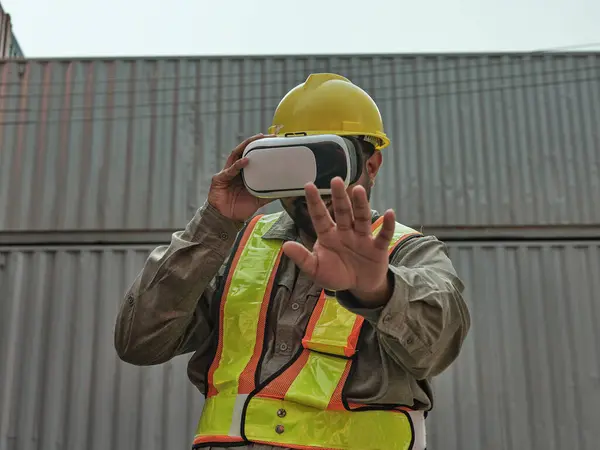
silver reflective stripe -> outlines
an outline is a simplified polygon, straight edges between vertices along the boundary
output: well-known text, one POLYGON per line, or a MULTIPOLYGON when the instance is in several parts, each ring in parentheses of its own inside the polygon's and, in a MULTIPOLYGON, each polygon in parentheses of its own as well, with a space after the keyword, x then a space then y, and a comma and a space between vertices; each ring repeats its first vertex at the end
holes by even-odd
POLYGON ((415 436, 414 443, 412 450, 426 450, 426 432, 425 419, 424 412, 420 411, 410 411, 409 415, 413 423, 414 431, 415 436))
POLYGON ((249 394, 237 394, 236 399, 232 415, 232 419, 230 428, 229 432, 229 436, 234 437, 241 437, 241 425, 243 408, 247 398, 249 394))

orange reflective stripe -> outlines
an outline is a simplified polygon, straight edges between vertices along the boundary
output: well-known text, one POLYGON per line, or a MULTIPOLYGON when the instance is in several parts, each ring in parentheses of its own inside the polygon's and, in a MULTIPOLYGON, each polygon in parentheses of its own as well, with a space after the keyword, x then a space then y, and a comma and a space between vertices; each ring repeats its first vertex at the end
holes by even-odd
POLYGON ((373 231, 378 229, 382 224, 383 222, 384 217, 383 215, 379 217, 378 217, 374 223, 373 221, 372 228, 373 231))
POLYGON ((240 437, 234 437, 225 435, 219 436, 201 436, 194 438, 193 445, 197 446, 197 445, 209 443, 235 443, 244 442, 244 439, 240 437))
POLYGON ((322 290, 319 298, 311 314, 307 328, 305 332, 305 335, 302 341, 303 346, 307 349, 307 344, 311 341, 314 330, 320 317, 325 304, 325 299, 326 295, 324 290, 322 290))
POLYGON ((345 356, 349 357, 355 354, 363 323, 364 323, 364 317, 357 315, 354 322, 351 332, 348 337, 347 342, 345 349, 345 356))

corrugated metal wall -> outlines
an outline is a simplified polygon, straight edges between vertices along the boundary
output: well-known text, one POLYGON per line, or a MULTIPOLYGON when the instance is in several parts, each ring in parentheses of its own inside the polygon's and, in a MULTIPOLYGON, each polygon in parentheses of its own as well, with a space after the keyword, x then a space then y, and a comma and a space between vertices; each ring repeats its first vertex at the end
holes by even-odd
POLYGON ((112 335, 118 304, 125 288, 135 276, 148 252, 147 248, 92 248, 20 249, 1 249, 0 291, 2 295, 0 309, 0 450, 93 449, 104 450, 157 449, 189 449, 191 432, 201 407, 197 392, 187 380, 185 357, 163 366, 140 369, 120 362, 114 350, 112 335))
POLYGON ((373 203, 378 208, 396 207, 405 223, 432 227, 453 225, 470 226, 600 224, 600 54, 545 55, 451 56, 307 57, 159 59, 0 62, 0 230, 137 229, 177 228, 188 219, 205 198, 210 176, 222 166, 225 156, 242 137, 266 130, 281 95, 314 71, 334 71, 342 73, 371 93, 379 104, 394 148, 385 150, 385 160, 373 203))
MULTIPOLYGON (((202 400, 186 378, 187 355, 162 366, 137 368, 119 362, 113 349, 112 332, 119 299, 141 266, 150 247, 91 247, 61 248, 1 248, 0 292, 4 292, 0 308, 0 406, 0 450, 71 449, 156 450, 189 448, 202 400)), ((598 297, 600 290, 600 242, 494 243, 449 243, 451 255, 468 288, 473 327, 458 362, 436 381, 437 406, 429 421, 430 445, 431 450, 564 450, 597 450, 600 437, 597 413, 600 409, 600 308, 598 297)))
POLYGON ((159 367, 136 368, 117 360, 111 337, 118 303, 153 245, 133 245, 133 241, 158 242, 157 235, 183 226, 206 197, 210 176, 220 168, 228 151, 244 136, 266 130, 279 97, 313 71, 339 71, 369 91, 379 102, 392 143, 376 187, 374 205, 380 209, 393 207, 405 224, 448 230, 448 236, 469 241, 448 241, 452 257, 466 285, 474 325, 458 362, 436 380, 437 406, 429 421, 430 450, 597 449, 600 435, 596 417, 600 406, 600 280, 600 54, 478 55, 192 58, 0 62, 0 242, 10 244, 0 248, 0 450, 107 448, 118 450, 188 449, 202 401, 186 378, 186 356, 159 367), (562 236, 580 240, 584 224, 591 241, 538 241, 541 227, 563 228, 562 236), (50 247, 48 242, 109 241, 102 236, 121 231, 120 245, 50 247), (538 240, 493 242, 504 226, 520 231, 529 226, 529 235, 538 240), (475 242, 471 234, 484 228, 487 242, 475 242))

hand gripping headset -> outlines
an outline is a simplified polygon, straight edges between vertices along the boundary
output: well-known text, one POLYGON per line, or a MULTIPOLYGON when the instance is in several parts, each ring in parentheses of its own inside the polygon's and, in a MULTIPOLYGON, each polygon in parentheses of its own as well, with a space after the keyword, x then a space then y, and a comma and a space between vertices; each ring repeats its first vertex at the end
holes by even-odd
POLYGON ((341 177, 346 186, 356 182, 362 173, 363 161, 358 138, 333 135, 315 135, 295 137, 277 137, 260 139, 252 142, 245 149, 242 156, 248 158, 249 163, 241 172, 242 179, 247 190, 256 197, 269 198, 278 198, 304 196, 304 185, 309 182, 314 183, 322 195, 331 195, 330 182, 336 176, 341 177))

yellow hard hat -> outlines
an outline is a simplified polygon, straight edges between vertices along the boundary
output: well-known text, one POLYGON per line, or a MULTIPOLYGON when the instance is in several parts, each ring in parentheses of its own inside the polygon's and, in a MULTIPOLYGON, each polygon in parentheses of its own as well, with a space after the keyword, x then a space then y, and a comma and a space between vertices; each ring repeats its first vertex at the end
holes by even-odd
POLYGON ((390 141, 384 132, 382 119, 378 107, 372 98, 362 89, 343 76, 329 73, 318 73, 309 75, 305 82, 291 89, 282 99, 276 109, 269 133, 281 136, 329 134, 352 136, 366 136, 368 140, 372 142, 377 150, 383 149, 389 145, 390 141))

